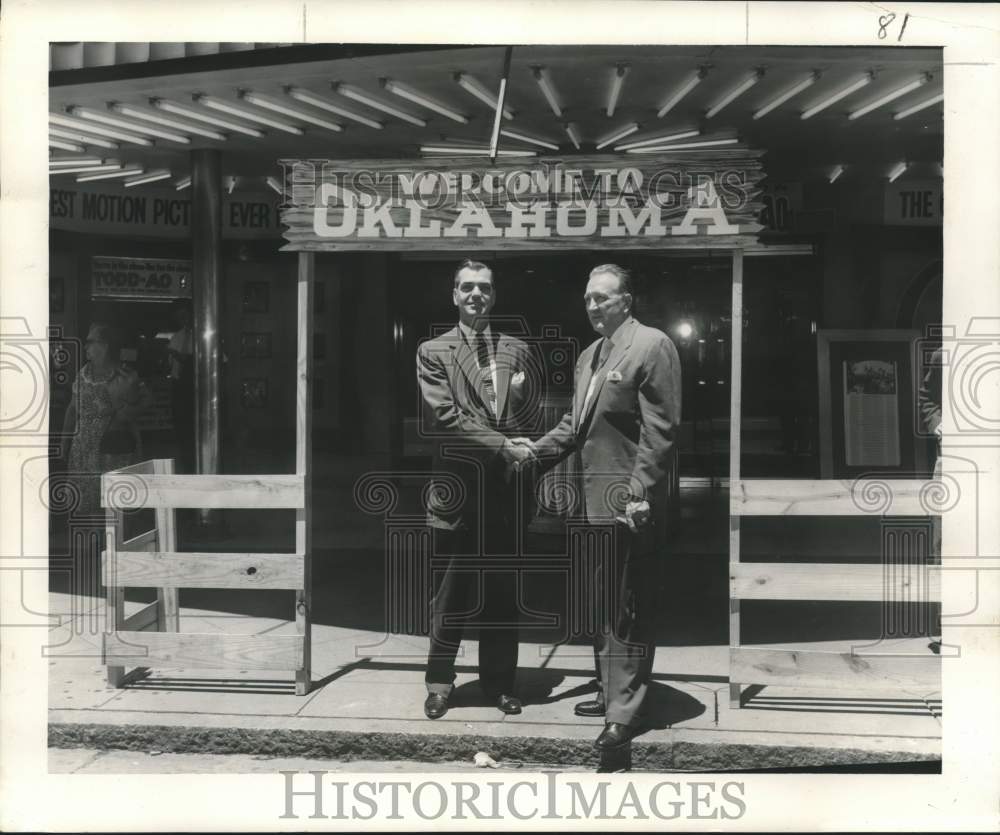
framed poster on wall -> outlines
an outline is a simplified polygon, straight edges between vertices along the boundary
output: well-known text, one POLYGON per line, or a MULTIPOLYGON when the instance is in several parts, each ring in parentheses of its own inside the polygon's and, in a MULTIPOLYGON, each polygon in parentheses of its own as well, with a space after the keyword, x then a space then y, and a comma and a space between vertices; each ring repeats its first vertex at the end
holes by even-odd
POLYGON ((819 330, 817 334, 818 360, 821 478, 855 478, 874 474, 914 478, 928 475, 928 456, 926 434, 918 425, 917 395, 918 383, 914 359, 920 333, 914 330, 819 330))

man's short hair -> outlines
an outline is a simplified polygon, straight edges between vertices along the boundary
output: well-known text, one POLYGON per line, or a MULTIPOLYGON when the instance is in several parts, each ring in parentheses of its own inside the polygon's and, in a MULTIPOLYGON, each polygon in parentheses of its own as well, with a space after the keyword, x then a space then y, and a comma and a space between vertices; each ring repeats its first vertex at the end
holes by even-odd
POLYGON ((608 273, 614 275, 619 281, 619 289, 622 294, 628 293, 634 297, 632 279, 629 270, 618 265, 609 263, 600 265, 592 269, 589 276, 591 278, 600 273, 608 273))
POLYGON ((457 288, 459 282, 458 277, 462 270, 467 269, 474 271, 474 272, 489 271, 492 279, 492 269, 487 265, 481 262, 466 258, 456 267, 454 275, 454 283, 457 288))

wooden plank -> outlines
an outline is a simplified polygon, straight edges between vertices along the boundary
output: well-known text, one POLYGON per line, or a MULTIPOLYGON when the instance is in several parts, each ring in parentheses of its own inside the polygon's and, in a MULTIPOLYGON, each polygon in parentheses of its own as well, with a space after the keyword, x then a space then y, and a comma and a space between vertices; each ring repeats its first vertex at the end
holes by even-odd
POLYGON ((303 645, 302 636, 247 635, 142 632, 121 631, 103 636, 103 655, 106 663, 113 661, 120 665, 134 665, 155 668, 187 668, 290 671, 301 667, 303 645))
POLYGON ((929 651, 920 655, 876 655, 827 652, 811 650, 741 647, 730 649, 730 673, 744 683, 826 688, 835 692, 868 690, 881 691, 917 690, 927 692, 941 689, 941 659, 929 651))
MULTIPOLYGON (((165 632, 180 632, 180 622, 179 591, 175 588, 158 588, 157 599, 160 604, 159 615, 160 613, 159 630, 165 632)), ((177 550, 176 541, 176 511, 172 508, 157 508, 155 512, 158 537, 158 551, 173 552, 177 550)), ((174 459, 161 459, 156 462, 156 473, 164 475, 173 475, 175 471, 174 459)))
POLYGON ((833 409, 830 360, 830 342, 825 331, 821 330, 817 333, 817 350, 819 402, 818 416, 820 447, 820 476, 825 479, 832 478, 834 471, 833 448, 833 409))
POLYGON ((295 532, 297 553, 303 555, 300 562, 301 584, 296 590, 295 616, 296 630, 303 643, 303 661, 295 672, 297 695, 305 695, 311 690, 311 649, 312 561, 311 532, 312 492, 311 487, 312 427, 311 388, 313 381, 313 308, 315 255, 303 252, 298 255, 297 311, 296 452, 296 473, 303 481, 303 504, 296 512, 295 532))
POLYGON ((142 631, 154 625, 158 625, 160 621, 160 605, 159 601, 154 601, 126 618, 125 618, 121 627, 123 631, 142 631))
POLYGON ((819 515, 824 516, 924 516, 928 514, 920 496, 935 482, 915 479, 865 479, 849 480, 825 479, 819 480, 797 479, 743 479, 730 485, 730 514, 741 516, 819 515))
POLYGON ((137 535, 126 541, 119 546, 119 551, 147 551, 156 550, 159 537, 158 530, 155 528, 137 535))
POLYGON ((116 473, 141 475, 146 474, 151 474, 157 471, 156 468, 161 459, 153 459, 122 467, 112 472, 116 473))
POLYGON ((304 558, 300 555, 285 553, 255 553, 158 552, 117 553, 117 582, 124 587, 157 587, 165 589, 191 588, 274 589, 296 590, 302 587, 304 558))
MULTIPOLYGON (((731 335, 731 364, 730 379, 731 397, 729 447, 730 462, 729 479, 730 485, 738 484, 740 478, 742 411, 741 405, 742 383, 743 287, 743 250, 734 250, 732 257, 731 335)), ((731 648, 738 647, 741 640, 740 613, 740 599, 731 595, 729 603, 729 643, 731 648)), ((741 549, 741 521, 739 516, 730 515, 729 521, 730 535, 729 544, 730 562, 737 565, 740 561, 741 549)), ((729 685, 730 708, 737 709, 741 706, 741 682, 731 674, 729 685)))
MULTIPOLYGON (((124 590, 116 583, 115 576, 117 532, 120 513, 112 510, 106 510, 106 529, 105 548, 102 555, 107 564, 102 566, 102 574, 106 588, 105 629, 110 633, 120 628, 124 621, 124 590)), ((108 688, 118 688, 123 685, 125 673, 124 665, 120 663, 107 665, 106 676, 108 688)))
MULTIPOLYGON (((483 250, 538 252, 539 239, 479 238, 448 238, 440 240, 413 238, 394 239, 378 238, 368 240, 346 239, 312 239, 294 237, 286 232, 284 237, 289 241, 279 250, 286 252, 367 252, 372 253, 403 252, 413 247, 416 240, 424 250, 430 252, 475 252, 482 256, 483 250)), ((727 235, 714 236, 702 235, 686 237, 680 236, 603 238, 595 239, 546 239, 544 245, 546 251, 564 250, 568 251, 583 250, 606 251, 610 249, 625 247, 630 250, 641 250, 653 253, 668 250, 673 252, 686 250, 702 254, 708 249, 731 249, 745 245, 760 228, 759 224, 740 224, 740 228, 749 230, 745 236, 727 235)))
POLYGON ((124 510, 146 508, 239 508, 258 509, 299 508, 303 506, 304 496, 303 477, 293 474, 265 475, 221 475, 217 474, 179 475, 154 474, 140 477, 110 473, 102 475, 102 504, 124 510))
POLYGON ((735 599, 801 600, 867 602, 899 602, 928 603, 940 601, 940 571, 918 566, 895 566, 846 564, 758 563, 737 564, 730 564, 730 594, 735 599))

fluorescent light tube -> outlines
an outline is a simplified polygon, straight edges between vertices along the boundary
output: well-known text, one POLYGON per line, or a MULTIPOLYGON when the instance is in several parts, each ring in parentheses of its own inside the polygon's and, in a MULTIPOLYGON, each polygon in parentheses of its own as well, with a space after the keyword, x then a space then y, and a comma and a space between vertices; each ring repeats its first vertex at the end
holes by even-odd
POLYGON ((858 80, 804 111, 800 115, 800 119, 807 119, 867 85, 874 79, 874 73, 868 72, 858 80))
POLYGON ((693 129, 687 131, 634 141, 623 145, 616 146, 614 150, 621 151, 644 146, 661 144, 688 138, 700 135, 700 130, 693 129))
POLYGON ((175 190, 179 191, 187 188, 191 186, 192 177, 188 175, 177 180, 175 184, 175 190))
POLYGON ((439 103, 416 90, 391 79, 384 79, 383 86, 387 91, 440 114, 459 123, 466 124, 470 121, 466 116, 439 103))
POLYGON ((97 157, 50 157, 49 162, 49 167, 88 165, 96 165, 105 164, 105 159, 97 157))
POLYGON ((618 64, 613 77, 612 85, 606 110, 606 114, 609 118, 613 117, 623 88, 625 78, 628 73, 630 68, 628 64, 618 64))
POLYGON ((899 120, 943 101, 945 95, 941 93, 909 107, 893 115, 894 120, 899 120))
POLYGON ((127 168, 121 168, 115 171, 111 171, 102 173, 88 173, 77 176, 76 182, 80 183, 99 180, 109 179, 134 175, 142 173, 144 169, 140 166, 134 166, 127 168))
POLYGON ((278 180, 274 177, 268 177, 265 178, 266 185, 280 195, 283 195, 283 189, 281 185, 278 180))
POLYGON ((373 108, 387 113, 417 126, 426 127, 427 122, 423 119, 399 109, 378 99, 359 89, 344 84, 336 83, 332 87, 338 94, 354 100, 373 108))
POLYGON ((690 143, 683 143, 671 145, 659 146, 646 146, 628 150, 627 153, 636 154, 660 152, 668 152, 676 150, 681 150, 702 148, 722 145, 735 144, 739 142, 739 138, 727 138, 729 139, 708 140, 690 143))
MULTIPOLYGON (((479 156, 490 157, 490 149, 483 147, 460 147, 438 146, 420 146, 420 152, 426 154, 431 154, 442 155, 449 154, 459 156, 479 156)), ((511 149, 498 150, 498 156, 537 156, 536 152, 527 150, 511 149)))
POLYGON ((285 90, 286 95, 296 100, 358 122, 374 129, 383 129, 383 123, 341 107, 328 100, 301 88, 289 87, 285 90))
POLYGON ((535 79, 542 93, 556 117, 562 118, 562 111, 552 84, 544 67, 536 67, 532 70, 535 79))
POLYGON ((657 114, 657 118, 662 118, 674 107, 702 80, 707 76, 707 71, 704 67, 693 73, 671 96, 660 109, 657 114))
MULTIPOLYGON (((72 131, 56 127, 49 127, 50 138, 55 137, 58 139, 68 140, 83 144, 110 149, 118 149, 120 144, 99 138, 90 136, 76 131, 72 131)), ((77 145, 73 149, 85 150, 77 145)))
POLYGON ((908 162, 900 162, 891 170, 888 176, 888 181, 891 183, 900 177, 908 168, 908 162))
POLYGON ((567 123, 564 127, 566 133, 577 150, 580 150, 581 146, 581 140, 576 125, 573 123, 567 123))
POLYGON ((711 118, 716 115, 729 104, 753 86, 763 77, 763 71, 757 70, 715 103, 708 110, 705 114, 705 118, 711 118))
POLYGON ((843 173, 845 169, 843 165, 837 165, 830 173, 828 177, 830 184, 833 184, 843 173))
POLYGON ((631 123, 618 130, 600 141, 596 144, 595 148, 599 150, 639 130, 640 127, 638 123, 631 123))
POLYGON ((115 103, 108 106, 113 111, 132 118, 143 120, 179 130, 219 141, 226 141, 226 136, 220 133, 199 126, 195 126, 153 113, 135 108, 129 105, 119 103, 115 103))
POLYGON ((102 112, 81 107, 73 107, 69 109, 69 113, 87 121, 100 123, 122 128, 140 134, 145 134, 154 136, 181 144, 190 144, 190 137, 134 123, 108 115, 102 112))
POLYGON ((532 137, 522 133, 505 129, 501 129, 500 133, 509 138, 522 141, 552 150, 559 150, 559 146, 553 143, 532 137))
POLYGON ((264 97, 249 91, 243 91, 239 94, 241 99, 252 105, 290 116, 295 119, 319 126, 335 132, 342 132, 343 126, 339 124, 310 114, 264 97))
POLYGON ((820 72, 813 72, 811 75, 782 93, 756 111, 753 115, 753 119, 757 120, 778 107, 796 95, 814 84, 820 76, 820 72))
POLYGON ((169 178, 172 173, 168 170, 156 170, 134 177, 126 179, 123 183, 124 187, 131 187, 150 183, 169 178))
POLYGON ((86 151, 85 147, 81 144, 55 139, 50 136, 48 140, 48 147, 71 152, 82 153, 86 151))
POLYGON ((52 169, 48 170, 50 175, 76 173, 95 173, 121 170, 122 166, 118 163, 106 163, 106 164, 82 166, 52 169))
MULTIPOLYGON (((457 73, 454 80, 465 90, 478 99, 492 108, 495 113, 498 102, 497 96, 484 87, 476 78, 466 73, 457 73)), ((514 119, 514 113, 506 106, 503 110, 503 118, 510 120, 514 119)))
POLYGON ((133 133, 108 128, 58 114, 49 113, 49 122, 64 128, 82 131, 115 140, 128 142, 144 146, 153 146, 153 141, 133 133))
POLYGON ((217 111, 226 113, 233 116, 261 124, 296 135, 303 135, 302 129, 282 121, 263 116, 255 112, 212 96, 197 94, 191 97, 195 103, 217 111))
POLYGON ((894 100, 915 90, 927 83, 931 77, 927 74, 923 74, 921 77, 911 82, 848 114, 848 120, 854 120, 894 100))
POLYGON ((240 133, 252 137, 259 138, 264 135, 262 131, 234 123, 200 111, 196 109, 161 99, 151 99, 150 104, 159 110, 210 124, 240 133))

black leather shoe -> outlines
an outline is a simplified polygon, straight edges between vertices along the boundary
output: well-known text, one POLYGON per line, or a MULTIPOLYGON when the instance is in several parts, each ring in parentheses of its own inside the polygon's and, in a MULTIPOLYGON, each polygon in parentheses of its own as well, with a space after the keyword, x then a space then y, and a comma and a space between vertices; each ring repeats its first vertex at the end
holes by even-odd
POLYGON ((577 716, 586 717, 601 717, 605 715, 606 710, 604 702, 600 700, 595 699, 579 702, 574 707, 574 712, 577 716))
POLYGON ((430 693, 427 697, 424 704, 424 711, 426 716, 430 719, 436 719, 440 718, 446 714, 448 709, 448 700, 446 696, 438 693, 430 693))
POLYGON ((613 751, 624 747, 640 732, 638 727, 612 722, 608 722, 593 746, 599 751, 613 751))
POLYGON ((510 715, 520 714, 522 711, 522 704, 520 700, 511 696, 501 694, 496 701, 496 705, 501 712, 510 715))

